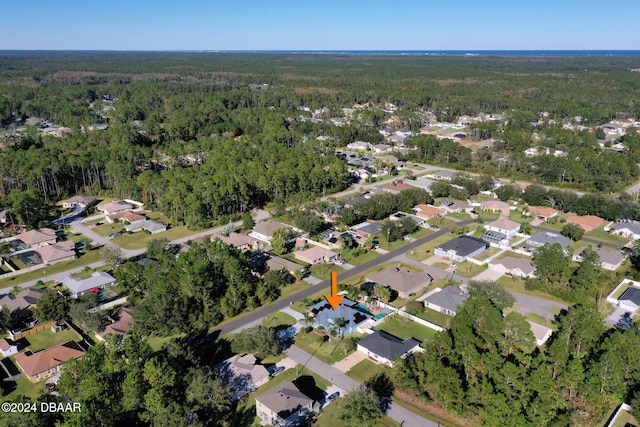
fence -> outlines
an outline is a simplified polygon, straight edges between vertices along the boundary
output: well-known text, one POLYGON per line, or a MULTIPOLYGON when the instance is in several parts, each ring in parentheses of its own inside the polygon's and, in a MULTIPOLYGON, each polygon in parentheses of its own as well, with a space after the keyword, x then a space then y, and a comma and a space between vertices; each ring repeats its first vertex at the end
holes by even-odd
POLYGON ((416 322, 422 325, 430 328, 435 330, 439 332, 444 330, 444 328, 440 326, 420 318, 414 315, 408 313, 403 310, 399 310, 398 313, 401 316, 416 322))
MULTIPOLYGON (((15 276, 32 271, 33 271, 47 267, 47 264, 42 263, 42 264, 35 265, 30 267, 27 267, 22 269, 9 272, 0 275, 0 278, 6 278, 15 276)), ((6 265, 10 268, 8 262, 6 265)), ((44 274, 43 277, 44 279, 44 274)))
POLYGON ((44 330, 51 327, 52 325, 56 324, 56 321, 52 321, 36 326, 26 330, 21 331, 14 333, 13 331, 9 331, 9 334, 12 340, 18 340, 22 338, 44 330))

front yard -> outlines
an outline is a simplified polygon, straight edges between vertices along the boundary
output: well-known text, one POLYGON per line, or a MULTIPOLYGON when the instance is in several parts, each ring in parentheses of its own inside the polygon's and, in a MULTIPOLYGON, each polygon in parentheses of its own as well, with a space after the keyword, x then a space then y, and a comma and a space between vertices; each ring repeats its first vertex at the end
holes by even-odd
POLYGON ((345 337, 341 338, 317 335, 315 332, 306 333, 302 330, 295 338, 295 345, 299 347, 325 363, 332 364, 341 360, 356 350, 356 346, 354 341, 361 337, 361 334, 351 334, 345 337))

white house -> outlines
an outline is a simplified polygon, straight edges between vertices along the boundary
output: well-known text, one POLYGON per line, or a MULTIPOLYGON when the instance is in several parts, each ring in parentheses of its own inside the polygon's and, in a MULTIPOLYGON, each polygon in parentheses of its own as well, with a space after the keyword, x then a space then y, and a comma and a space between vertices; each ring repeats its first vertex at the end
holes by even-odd
MULTIPOLYGON (((597 247, 592 247, 598 256, 600 260, 602 268, 607 270, 614 271, 618 269, 622 264, 626 258, 625 254, 619 250, 608 250, 603 248, 597 247)), ((588 246, 583 246, 576 251, 571 259, 576 262, 583 262, 582 254, 588 246)))
POLYGON ((383 331, 377 331, 358 341, 357 350, 367 355, 378 363, 392 367, 394 361, 398 358, 404 358, 413 353, 420 350, 420 343, 418 340, 411 338, 403 340, 383 331))
POLYGON ((535 266, 530 259, 526 259, 508 256, 502 259, 495 259, 489 262, 489 267, 491 270, 499 272, 503 274, 509 274, 513 276, 530 278, 534 277, 535 266))
POLYGON ((89 277, 85 279, 68 277, 61 281, 64 286, 68 288, 73 298, 78 298, 89 291, 99 290, 103 290, 107 287, 115 285, 115 278, 107 273, 102 271, 96 271, 89 277))
POLYGON ((518 231, 520 227, 520 224, 514 221, 509 220, 506 216, 501 216, 500 218, 492 222, 487 225, 487 230, 497 232, 505 235, 507 239, 513 237, 518 231))

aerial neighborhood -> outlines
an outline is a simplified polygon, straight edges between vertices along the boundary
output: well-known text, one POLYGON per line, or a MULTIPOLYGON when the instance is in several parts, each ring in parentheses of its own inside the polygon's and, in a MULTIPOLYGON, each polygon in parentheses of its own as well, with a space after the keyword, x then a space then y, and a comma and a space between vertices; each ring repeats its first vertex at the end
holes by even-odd
MULTIPOLYGON (((56 414, 55 425, 95 425, 94 420, 110 419, 113 425, 325 426, 330 425, 617 425, 613 421, 640 415, 640 374, 637 314, 640 304, 639 118, 618 106, 587 119, 574 109, 503 101, 458 100, 447 88, 458 81, 445 74, 431 87, 443 97, 421 101, 358 90, 270 80, 264 70, 240 78, 233 72, 194 72, 188 64, 171 72, 136 74, 134 65, 120 77, 146 96, 125 90, 105 71, 103 84, 89 85, 90 74, 52 74, 68 90, 79 113, 69 116, 30 106, 0 108, 2 179, 0 183, 0 346, 3 401, 79 402, 87 412, 56 414), (64 154, 47 165, 29 153, 52 147, 64 154), (209 100, 190 100, 201 79, 206 79, 209 100), (18 169, 17 151, 30 171, 18 169)), ((329 86, 331 71, 322 66, 316 71, 291 70, 291 81, 308 72, 329 86)), ((510 63, 536 83, 540 77, 524 65, 510 63)), ((568 72, 552 60, 548 72, 568 72)), ((296 58, 290 63, 312 68, 305 58, 296 58)), ((414 79, 402 69, 399 79, 406 83, 414 79)))

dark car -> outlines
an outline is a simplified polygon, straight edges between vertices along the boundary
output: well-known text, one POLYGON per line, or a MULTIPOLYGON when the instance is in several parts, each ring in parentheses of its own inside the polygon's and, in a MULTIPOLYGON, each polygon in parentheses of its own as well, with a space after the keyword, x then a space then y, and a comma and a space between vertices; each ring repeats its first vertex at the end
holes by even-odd
POLYGON ((283 366, 279 366, 274 369, 271 375, 274 376, 275 376, 284 371, 285 369, 283 366))
POLYGON ((326 398, 326 402, 328 403, 333 401, 334 400, 339 397, 340 393, 338 392, 334 392, 326 398))

